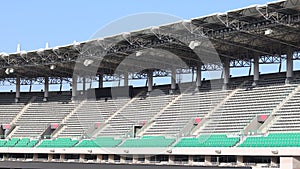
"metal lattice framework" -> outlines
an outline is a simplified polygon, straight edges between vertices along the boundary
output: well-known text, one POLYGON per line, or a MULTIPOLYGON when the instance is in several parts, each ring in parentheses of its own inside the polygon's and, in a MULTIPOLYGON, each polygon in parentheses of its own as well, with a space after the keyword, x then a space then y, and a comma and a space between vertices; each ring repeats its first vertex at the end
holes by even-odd
MULTIPOLYGON (((207 38, 213 45, 219 55, 221 62, 226 58, 230 58, 230 67, 250 67, 254 57, 260 56, 260 64, 279 63, 285 58, 285 54, 289 51, 293 51, 298 52, 300 47, 300 0, 285 0, 274 2, 259 6, 256 5, 245 8, 229 11, 226 13, 212 15, 179 22, 109 37, 102 39, 96 39, 84 42, 71 44, 65 46, 27 52, 22 51, 17 53, 8 54, 0 53, 0 79, 7 79, 21 77, 26 83, 31 83, 32 79, 38 82, 42 82, 41 77, 56 77, 53 83, 60 83, 61 80, 69 82, 73 74, 74 68, 80 58, 85 58, 102 59, 97 68, 97 74, 104 75, 104 81, 118 80, 123 75, 114 75, 114 71, 123 60, 130 55, 147 48, 153 48, 166 50, 177 55, 187 64, 189 68, 194 69, 197 65, 202 64, 202 71, 213 70, 222 70, 222 63, 217 63, 212 60, 204 63, 195 56, 195 54, 187 44, 180 41, 175 37, 180 36, 183 40, 207 38), (13 73, 9 74, 5 73, 6 68, 14 68, 13 73), (50 65, 55 65, 55 69, 49 69, 50 65), (189 34, 183 33, 184 32, 189 32, 189 34)), ((172 66, 167 63, 155 63, 170 69, 156 71, 153 76, 170 76, 170 70, 172 66)), ((147 77, 145 72, 131 72, 129 79, 138 79, 147 77)), ((132 60, 132 64, 127 66, 134 68, 140 66, 132 60)), ((299 59, 299 53, 294 55, 294 59, 299 59)), ((210 46, 206 46, 207 50, 210 51, 210 46)))

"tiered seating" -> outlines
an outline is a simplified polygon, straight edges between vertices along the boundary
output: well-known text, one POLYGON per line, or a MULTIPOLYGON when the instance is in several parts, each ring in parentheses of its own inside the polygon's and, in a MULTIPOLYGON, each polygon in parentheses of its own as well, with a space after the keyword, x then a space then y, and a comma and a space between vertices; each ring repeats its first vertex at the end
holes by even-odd
POLYGON ((99 137, 95 139, 85 139, 81 141, 77 146, 76 144, 76 147, 83 148, 87 148, 104 147, 115 147, 121 143, 123 141, 120 139, 115 139, 112 137, 99 137))
POLYGON ((19 140, 19 138, 13 138, 9 140, 5 143, 5 145, 3 146, 8 147, 14 147, 17 143, 19 140))
POLYGON ((30 140, 30 138, 24 138, 20 139, 16 144, 15 147, 34 147, 38 142, 38 140, 30 140))
POLYGON ((273 109, 295 89, 295 85, 290 85, 286 86, 282 85, 280 86, 257 87, 250 90, 240 89, 231 97, 222 106, 212 113, 210 117, 210 121, 206 124, 201 133, 224 133, 241 132, 257 114, 265 113, 271 113, 273 109))
POLYGON ((133 139, 135 138, 127 139, 122 145, 121 143, 120 147, 168 147, 176 140, 172 138, 166 138, 163 136, 144 136, 140 139, 133 139))
POLYGON ((138 99, 129 104, 120 112, 109 121, 107 125, 99 134, 99 136, 123 136, 127 134, 132 128, 133 125, 138 125, 141 123, 149 121, 149 120, 170 102, 171 102, 173 96, 169 95, 160 95, 154 91, 155 92, 151 92, 156 96, 150 96, 144 99, 138 99))
POLYGON ((275 114, 278 118, 276 122, 274 122, 273 126, 272 124, 269 130, 270 131, 276 132, 276 131, 280 132, 281 131, 300 131, 300 113, 299 115, 300 109, 300 92, 298 91, 295 95, 286 102, 275 114))
POLYGON ((54 140, 44 140, 36 147, 41 148, 55 148, 72 147, 79 142, 77 141, 79 140, 73 140, 69 138, 58 138, 54 140))
POLYGON ((239 137, 228 137, 224 134, 219 134, 221 135, 212 134, 214 135, 201 135, 197 138, 183 138, 174 146, 177 147, 232 147, 238 143, 239 141, 239 137))
POLYGON ((247 137, 245 141, 240 144, 239 147, 300 147, 300 133, 271 133, 267 136, 256 136, 247 137))
POLYGON ((3 124, 10 124, 10 123, 15 117, 22 109, 24 107, 24 103, 14 103, 15 94, 13 93, 1 93, 0 98, 0 125, 3 124))
POLYGON ((10 138, 12 139, 4 140, 0 140, 0 147, 23 147, 21 148, 30 147, 34 147, 38 142, 38 140, 31 140, 28 138, 21 138, 23 139, 17 138, 10 138))
POLYGON ((85 131, 94 125, 94 123, 99 122, 103 123, 106 120, 115 112, 119 109, 130 100, 128 99, 118 99, 116 100, 106 100, 108 101, 100 100, 97 101, 93 100, 88 100, 71 116, 65 121, 66 128, 58 135, 59 137, 63 136, 66 137, 81 136, 84 132, 85 131))
POLYGON ((229 91, 213 91, 209 92, 205 92, 187 93, 182 95, 182 97, 177 100, 174 104, 169 107, 161 114, 155 120, 154 124, 147 130, 146 129, 145 135, 174 135, 178 134, 183 127, 192 119, 196 117, 202 118, 206 115, 222 100, 231 92, 229 91))
POLYGON ((27 111, 22 114, 16 122, 17 128, 18 129, 14 132, 13 137, 37 137, 47 128, 50 123, 60 123, 65 116, 74 110, 74 108, 79 104, 77 103, 70 103, 54 101, 52 102, 36 103, 32 103, 32 104, 28 109, 27 111))

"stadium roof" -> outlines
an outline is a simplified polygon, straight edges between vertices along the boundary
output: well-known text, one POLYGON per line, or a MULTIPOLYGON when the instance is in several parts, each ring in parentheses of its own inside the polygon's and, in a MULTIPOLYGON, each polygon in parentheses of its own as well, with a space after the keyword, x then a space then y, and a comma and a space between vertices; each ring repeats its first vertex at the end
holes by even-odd
MULTIPOLYGON (((189 47, 190 42, 198 40, 205 42, 210 41, 213 45, 206 45, 210 43, 204 43, 202 51, 209 55, 215 48, 221 59, 228 58, 232 61, 251 61, 252 57, 257 55, 266 56, 279 56, 291 50, 296 51, 300 48, 300 0, 285 0, 272 2, 264 5, 255 5, 240 9, 232 10, 225 13, 214 14, 185 21, 181 21, 169 24, 112 36, 83 42, 75 42, 69 45, 27 52, 23 51, 9 54, 0 53, 0 62, 0 78, 13 77, 41 77, 45 76, 56 77, 72 77, 74 66, 82 58, 102 59, 101 64, 97 65, 98 73, 112 74, 119 64, 128 56, 146 48, 156 48, 166 50, 179 56, 188 66, 193 67, 202 62, 204 64, 219 64, 213 59, 204 61, 199 59, 193 50, 189 47), (5 73, 8 68, 13 68, 13 73, 5 73), (55 69, 50 69, 50 65, 55 65, 55 69)), ((142 66, 144 65, 137 65, 133 63, 128 67, 142 66)), ((171 66, 164 62, 165 67, 171 66)), ((232 68, 239 65, 231 64, 232 68)))

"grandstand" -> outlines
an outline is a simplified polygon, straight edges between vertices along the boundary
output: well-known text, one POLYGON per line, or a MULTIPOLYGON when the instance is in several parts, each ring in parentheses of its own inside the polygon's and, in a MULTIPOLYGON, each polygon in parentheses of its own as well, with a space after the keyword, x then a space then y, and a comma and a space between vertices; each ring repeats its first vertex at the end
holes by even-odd
MULTIPOLYGON (((119 35, 48 49, 28 52, 20 51, 10 54, 0 53, 0 79, 15 84, 15 91, 0 92, 0 168, 17 168, 21 165, 25 168, 39 168, 53 163, 60 167, 67 165, 80 164, 91 165, 96 168, 102 166, 130 164, 132 168, 149 166, 154 167, 161 166, 211 168, 268 168, 291 169, 300 168, 300 107, 300 71, 296 71, 293 66, 299 57, 300 0, 282 0, 259 6, 253 6, 230 11, 226 13, 207 16, 161 26, 154 29, 146 29, 119 35), (133 61, 128 65, 125 73, 115 75, 120 64, 133 53, 137 57, 145 47, 163 49, 167 50, 178 55, 189 68, 175 67, 171 60, 163 64, 150 59, 140 65, 133 61), (213 59, 196 58, 196 52, 198 35, 187 45, 168 35, 168 31, 185 32, 189 29, 182 24, 201 29, 204 37, 210 40, 219 56, 219 62, 213 59), (40 92, 21 92, 20 87, 29 79, 38 81, 44 85, 44 90, 40 92), (266 74, 260 74, 260 64, 286 64, 286 71, 266 74), (230 77, 230 68, 249 67, 253 65, 253 76, 230 77), (197 76, 195 81, 183 83, 176 81, 176 73, 188 70, 197 76), (49 92, 49 84, 56 80, 58 85, 65 81, 71 84, 71 91, 49 92), (202 71, 220 70, 224 73, 221 79, 202 79, 202 71), (128 86, 128 80, 135 77, 147 79, 147 85, 143 87, 128 86), (153 78, 171 75, 171 85, 153 85, 153 78), (102 62, 96 65, 92 63, 98 61, 96 57, 85 56, 86 51, 96 53, 105 50, 102 62), (103 87, 104 80, 108 82, 110 78, 124 81, 124 85, 113 87, 103 87), (88 77, 90 81, 97 80, 98 88, 87 88, 88 77), (118 41, 110 50, 98 44, 104 45, 112 41, 118 41), (146 64, 160 64, 163 68, 147 68, 146 64), (130 43, 128 39, 135 39, 138 44, 130 43), (82 83, 82 89, 78 89, 78 83, 82 83)), ((206 54, 212 51, 207 45, 201 54, 206 54)), ((193 36, 195 31, 188 30, 193 36)))

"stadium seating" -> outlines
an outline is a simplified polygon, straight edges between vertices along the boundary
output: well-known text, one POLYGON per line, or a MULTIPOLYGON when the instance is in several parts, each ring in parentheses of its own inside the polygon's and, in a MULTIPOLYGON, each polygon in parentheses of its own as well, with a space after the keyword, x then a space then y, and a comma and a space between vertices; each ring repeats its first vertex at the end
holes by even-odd
POLYGON ((228 137, 224 134, 214 134, 212 135, 200 135, 199 137, 195 138, 183 138, 174 146, 177 147, 232 147, 238 143, 239 141, 239 137, 228 137))
POLYGON ((72 147, 79 142, 77 141, 79 140, 73 140, 69 138, 58 138, 54 140, 44 140, 36 147, 41 148, 59 148, 63 147, 67 148, 68 147, 72 147))
POLYGON ((123 143, 119 146, 122 147, 168 147, 176 140, 172 138, 166 138, 163 136, 144 136, 141 138, 136 139, 134 138, 128 139, 123 143))
POLYGON ((298 91, 295 95, 286 102, 274 115, 278 118, 270 128, 269 131, 275 132, 286 131, 300 131, 300 116, 299 112, 300 108, 300 101, 299 103, 300 97, 300 91, 298 91))
POLYGON ((28 138, 23 138, 19 140, 15 145, 15 147, 29 147, 27 148, 31 147, 34 147, 38 142, 38 140, 31 140, 28 138))
POLYGON ((240 147, 300 147, 300 133, 270 133, 266 136, 250 136, 245 139, 239 146, 240 147))
POLYGON ((115 147, 121 143, 123 141, 120 139, 115 139, 112 137, 99 137, 95 139, 85 139, 81 141, 77 146, 76 144, 76 147, 81 148, 87 148, 104 147, 115 147))
POLYGON ((88 100, 85 102, 83 104, 74 114, 67 119, 64 123, 66 127, 58 136, 61 137, 72 137, 81 136, 88 128, 92 127, 94 123, 98 122, 102 122, 103 123, 115 112, 119 109, 130 100, 128 99, 112 99, 114 100, 108 99, 110 100, 97 100, 99 101, 92 100, 88 100))
POLYGON ((45 103, 37 101, 37 103, 35 102, 29 107, 27 111, 22 114, 17 120, 16 122, 17 128, 15 132, 13 133, 12 137, 39 137, 42 133, 48 126, 51 123, 57 123, 59 124, 62 120, 67 115, 74 110, 74 108, 79 104, 77 103, 65 102, 61 102, 61 98, 60 98, 55 101, 53 97, 52 100, 54 101, 49 102, 45 102, 45 103))
POLYGON ((177 135, 180 131, 188 122, 190 120, 196 117, 200 117, 201 118, 208 114, 214 107, 230 93, 230 91, 219 90, 219 91, 206 92, 186 93, 182 95, 182 97, 177 100, 174 104, 169 107, 161 114, 155 119, 155 123, 143 134, 147 135, 177 135))
POLYGON ((111 119, 109 120, 107 126, 97 135, 100 136, 124 136, 131 130, 133 125, 139 125, 141 122, 150 120, 153 117, 163 108, 170 102, 172 101, 173 96, 171 95, 163 95, 155 94, 155 92, 151 92, 155 95, 154 96, 150 96, 143 99, 138 98, 134 101, 127 105, 124 109, 111 119))
POLYGON ((243 132, 243 130, 255 116, 262 113, 267 114, 271 113, 281 101, 285 98, 295 89, 296 85, 280 85, 278 86, 257 87, 250 90, 240 89, 221 106, 214 112, 210 116, 210 121, 208 122, 200 133, 238 133, 243 132))

